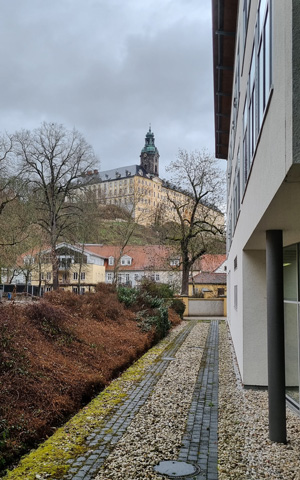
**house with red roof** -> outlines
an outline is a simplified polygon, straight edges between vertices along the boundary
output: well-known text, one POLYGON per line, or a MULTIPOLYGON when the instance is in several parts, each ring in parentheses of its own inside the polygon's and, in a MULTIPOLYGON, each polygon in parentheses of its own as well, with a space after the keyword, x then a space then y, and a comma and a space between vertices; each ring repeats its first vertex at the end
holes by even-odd
POLYGON ((197 274, 192 276, 189 283, 189 295, 205 298, 209 298, 222 297, 226 296, 227 292, 226 255, 221 254, 205 254, 198 261, 194 272, 198 266, 199 270, 197 274))
POLYGON ((168 283, 173 287, 175 292, 180 291, 181 277, 180 256, 170 247, 162 245, 127 245, 124 249, 120 246, 95 244, 87 244, 84 248, 88 251, 106 259, 105 264, 106 271, 105 276, 105 282, 123 284, 133 287, 138 286, 143 279, 147 278, 153 281, 161 283, 168 283))

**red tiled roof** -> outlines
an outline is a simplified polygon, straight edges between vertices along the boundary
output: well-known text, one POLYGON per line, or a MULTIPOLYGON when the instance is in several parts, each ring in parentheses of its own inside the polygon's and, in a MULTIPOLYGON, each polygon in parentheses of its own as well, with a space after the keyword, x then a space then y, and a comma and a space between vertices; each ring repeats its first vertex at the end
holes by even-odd
MULTIPOLYGON (((172 248, 160 245, 150 245, 144 246, 128 245, 123 250, 122 255, 127 255, 133 259, 131 265, 121 265, 117 268, 120 270, 132 271, 145 270, 170 270, 170 259, 178 257, 172 248)), ((108 259, 111 255, 115 260, 119 260, 121 247, 119 246, 103 245, 89 245, 91 244, 85 246, 85 251, 97 254, 108 259)), ((105 269, 113 271, 116 265, 107 265, 105 269)))
MULTIPOLYGON (((214 273, 202 272, 204 273, 200 273, 193 278, 193 283, 198 284, 222 284, 226 285, 226 279, 227 275, 224 273, 214 273)), ((192 283, 191 281, 188 283, 192 283)))
POLYGON ((205 254, 196 261, 193 268, 195 272, 196 271, 198 270, 202 272, 213 272, 223 264, 226 259, 226 255, 222 254, 205 254))

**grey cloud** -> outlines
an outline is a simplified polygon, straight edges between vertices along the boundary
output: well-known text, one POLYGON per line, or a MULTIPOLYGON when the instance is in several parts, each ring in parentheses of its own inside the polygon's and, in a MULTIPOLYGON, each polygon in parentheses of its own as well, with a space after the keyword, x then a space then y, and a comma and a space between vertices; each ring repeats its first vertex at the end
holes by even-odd
POLYGON ((213 151, 213 117, 210 0, 162 0, 158 3, 151 0, 60 0, 45 2, 41 0, 9 1, 0 0, 2 4, 2 16, 0 20, 2 71, 0 87, 4 94, 1 108, 0 129, 12 131, 21 128, 35 128, 42 120, 62 122, 70 129, 74 126, 83 133, 101 159, 103 169, 138 162, 146 131, 151 121, 163 165, 173 159, 179 147, 193 149, 206 146, 213 151))

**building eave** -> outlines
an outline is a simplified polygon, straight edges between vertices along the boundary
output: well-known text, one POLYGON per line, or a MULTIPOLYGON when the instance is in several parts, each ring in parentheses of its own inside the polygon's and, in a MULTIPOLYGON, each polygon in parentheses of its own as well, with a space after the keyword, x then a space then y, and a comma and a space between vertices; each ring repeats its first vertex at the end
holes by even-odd
POLYGON ((215 154, 216 158, 227 159, 228 154, 230 127, 231 106, 232 102, 232 91, 234 68, 235 43, 238 5, 238 0, 212 0, 213 55, 214 96, 215 137, 215 154))

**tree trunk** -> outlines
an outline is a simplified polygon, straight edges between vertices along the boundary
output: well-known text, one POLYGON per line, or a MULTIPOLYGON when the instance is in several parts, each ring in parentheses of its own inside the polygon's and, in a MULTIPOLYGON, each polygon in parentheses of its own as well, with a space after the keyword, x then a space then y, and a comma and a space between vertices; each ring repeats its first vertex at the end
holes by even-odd
POLYGON ((58 260, 55 247, 56 246, 52 246, 51 249, 51 256, 52 266, 53 284, 53 290, 58 290, 59 286, 58 275, 58 260))
POLYGON ((182 282, 181 291, 181 295, 188 295, 188 291, 189 275, 190 266, 189 263, 182 263, 182 282))

